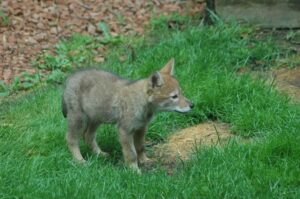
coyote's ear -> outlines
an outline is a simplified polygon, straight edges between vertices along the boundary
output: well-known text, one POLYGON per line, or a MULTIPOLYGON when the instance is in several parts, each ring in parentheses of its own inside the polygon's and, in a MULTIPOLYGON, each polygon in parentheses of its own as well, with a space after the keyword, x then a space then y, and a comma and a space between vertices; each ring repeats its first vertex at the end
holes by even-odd
POLYGON ((161 72, 156 71, 155 73, 150 76, 149 80, 149 84, 151 88, 158 87, 162 86, 164 82, 164 81, 161 74, 159 73, 161 72))
POLYGON ((161 73, 166 74, 173 76, 174 76, 174 58, 171 58, 168 62, 160 71, 161 73))

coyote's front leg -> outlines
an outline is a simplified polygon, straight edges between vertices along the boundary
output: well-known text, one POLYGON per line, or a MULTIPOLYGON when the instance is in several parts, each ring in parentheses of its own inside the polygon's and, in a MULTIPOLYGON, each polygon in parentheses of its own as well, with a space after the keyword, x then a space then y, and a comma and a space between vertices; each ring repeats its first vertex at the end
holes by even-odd
POLYGON ((134 144, 134 134, 130 132, 127 132, 121 128, 119 128, 119 137, 122 148, 122 150, 125 162, 128 167, 138 172, 139 173, 141 173, 139 167, 138 168, 137 153, 134 144))
POLYGON ((151 161, 147 156, 145 150, 144 144, 145 138, 145 136, 147 129, 148 128, 144 127, 134 133, 134 143, 137 154, 138 161, 140 164, 144 164, 149 162, 151 161))

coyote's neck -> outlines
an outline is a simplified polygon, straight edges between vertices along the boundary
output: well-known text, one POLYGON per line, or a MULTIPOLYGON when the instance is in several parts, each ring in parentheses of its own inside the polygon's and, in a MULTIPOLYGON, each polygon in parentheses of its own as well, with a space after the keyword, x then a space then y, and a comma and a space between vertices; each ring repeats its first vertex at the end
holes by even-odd
POLYGON ((119 95, 121 101, 124 101, 120 104, 122 104, 122 110, 123 117, 131 117, 133 120, 138 121, 138 125, 147 124, 151 119, 154 113, 154 109, 152 104, 150 103, 149 102, 149 97, 147 93, 147 80, 140 80, 133 83, 134 84, 127 85, 124 89, 120 90, 120 95, 119 95))

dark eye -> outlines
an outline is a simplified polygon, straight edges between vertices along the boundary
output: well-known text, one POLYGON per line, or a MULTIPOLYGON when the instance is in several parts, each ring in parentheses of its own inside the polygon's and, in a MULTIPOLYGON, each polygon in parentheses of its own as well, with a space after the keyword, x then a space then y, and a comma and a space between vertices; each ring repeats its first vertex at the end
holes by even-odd
POLYGON ((171 96, 172 99, 174 99, 178 98, 178 95, 175 95, 171 96))

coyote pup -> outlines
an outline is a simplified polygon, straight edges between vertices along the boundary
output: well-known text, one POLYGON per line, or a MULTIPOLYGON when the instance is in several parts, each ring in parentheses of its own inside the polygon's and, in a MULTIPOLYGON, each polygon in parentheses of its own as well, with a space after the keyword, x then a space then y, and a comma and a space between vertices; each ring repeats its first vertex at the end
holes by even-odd
POLYGON ((79 147, 79 139, 82 134, 86 143, 95 154, 105 156, 109 155, 100 149, 96 141, 96 130, 99 125, 105 123, 116 123, 119 130, 119 137, 125 162, 129 167, 139 172, 138 163, 143 163, 149 160, 145 154, 144 145, 144 139, 148 123, 156 112, 165 111, 176 111, 182 113, 188 112, 193 108, 193 104, 183 96, 177 80, 173 77, 174 67, 174 59, 171 59, 161 70, 153 73, 150 77, 136 81, 130 81, 122 79, 110 73, 101 70, 91 69, 78 72, 68 78, 64 92, 62 102, 62 111, 68 122, 68 129, 66 137, 68 147, 75 159, 81 162, 86 162, 81 154, 79 147))

